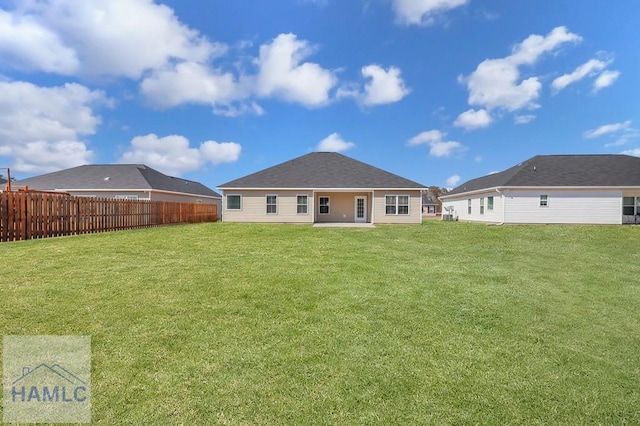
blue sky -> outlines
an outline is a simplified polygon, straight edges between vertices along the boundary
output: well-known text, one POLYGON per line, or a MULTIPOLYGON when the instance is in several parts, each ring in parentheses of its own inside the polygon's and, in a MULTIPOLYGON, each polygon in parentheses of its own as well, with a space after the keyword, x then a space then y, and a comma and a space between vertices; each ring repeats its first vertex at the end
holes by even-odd
POLYGON ((634 18, 640 16, 640 1, 516 0, 302 0, 244 1, 58 0, 0 0, 0 167, 11 167, 12 175, 21 178, 83 164, 100 163, 144 163, 165 173, 197 180, 213 188, 228 181, 312 151, 336 151, 427 185, 452 187, 468 179, 504 169, 537 154, 625 153, 640 156, 640 27, 634 18))

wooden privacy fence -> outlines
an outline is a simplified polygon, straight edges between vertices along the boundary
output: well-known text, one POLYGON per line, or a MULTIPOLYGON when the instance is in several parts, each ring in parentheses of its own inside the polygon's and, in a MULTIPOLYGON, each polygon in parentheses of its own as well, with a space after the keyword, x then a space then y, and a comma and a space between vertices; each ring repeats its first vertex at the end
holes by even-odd
POLYGON ((217 204, 188 203, 138 200, 125 200, 104 198, 82 197, 60 194, 29 192, 0 192, 0 242, 32 239, 149 227, 170 224, 212 222, 217 220, 217 204))

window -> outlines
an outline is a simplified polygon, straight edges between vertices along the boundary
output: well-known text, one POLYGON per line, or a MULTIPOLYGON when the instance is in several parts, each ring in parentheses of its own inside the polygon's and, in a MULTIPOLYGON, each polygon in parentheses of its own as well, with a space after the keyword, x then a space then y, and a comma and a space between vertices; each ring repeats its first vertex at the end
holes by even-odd
POLYGON ((115 199, 124 200, 138 200, 138 195, 117 195, 116 194, 115 199))
POLYGON ((627 215, 631 216, 640 215, 640 197, 623 197, 623 215, 627 215))
POLYGON ((396 208, 396 196, 386 196, 386 214, 389 215, 395 215, 397 211, 396 208))
POLYGON ((229 210, 241 210, 241 195, 227 195, 226 209, 229 210))
POLYGON ((409 196, 407 195, 402 195, 398 196, 398 214, 401 215, 408 215, 409 213, 409 196))
POLYGON ((540 195, 540 199, 539 204, 540 202, 540 207, 548 207, 548 195, 540 195))
POLYGON ((472 212, 472 203, 471 199, 468 199, 468 214, 470 215, 472 212))
POLYGON ((300 214, 307 214, 308 212, 308 196, 306 195, 297 195, 297 213, 300 214))
POLYGON ((492 196, 488 197, 487 198, 487 210, 493 210, 494 206, 494 197, 492 196))
POLYGON ((266 195, 266 213, 269 214, 277 214, 277 195, 266 195))
POLYGON ((387 215, 409 215, 409 195, 387 195, 385 200, 385 204, 386 208, 385 210, 387 215))
POLYGON ((481 197, 480 200, 480 213, 481 215, 484 214, 484 197, 481 197))
POLYGON ((635 215, 634 201, 635 201, 634 197, 623 197, 623 215, 635 215))
POLYGON ((319 197, 319 214, 327 214, 327 216, 330 212, 330 198, 325 196, 326 197, 319 197))

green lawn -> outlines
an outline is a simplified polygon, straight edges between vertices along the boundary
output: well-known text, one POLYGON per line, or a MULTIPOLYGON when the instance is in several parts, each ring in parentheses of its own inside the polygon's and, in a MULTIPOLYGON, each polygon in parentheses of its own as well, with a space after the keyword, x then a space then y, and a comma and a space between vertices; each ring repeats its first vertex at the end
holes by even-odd
POLYGON ((0 331, 4 334, 87 334, 92 336, 92 417, 95 424, 516 424, 640 424, 640 226, 492 226, 444 222, 426 222, 420 226, 379 226, 373 229, 267 225, 203 224, 0 244, 0 331))

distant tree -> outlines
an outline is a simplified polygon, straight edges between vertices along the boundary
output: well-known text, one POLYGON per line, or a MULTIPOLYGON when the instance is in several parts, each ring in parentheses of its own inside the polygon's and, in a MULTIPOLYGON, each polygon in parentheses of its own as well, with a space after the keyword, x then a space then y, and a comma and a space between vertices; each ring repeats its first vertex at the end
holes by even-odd
POLYGON ((449 191, 445 188, 434 186, 429 186, 426 191, 424 191, 422 195, 423 199, 423 204, 436 204, 436 212, 441 214, 442 208, 442 203, 439 199, 440 196, 445 194, 449 191))

